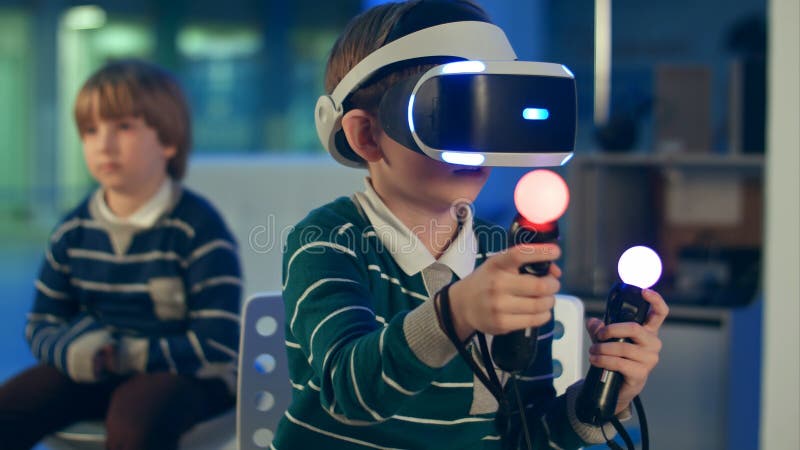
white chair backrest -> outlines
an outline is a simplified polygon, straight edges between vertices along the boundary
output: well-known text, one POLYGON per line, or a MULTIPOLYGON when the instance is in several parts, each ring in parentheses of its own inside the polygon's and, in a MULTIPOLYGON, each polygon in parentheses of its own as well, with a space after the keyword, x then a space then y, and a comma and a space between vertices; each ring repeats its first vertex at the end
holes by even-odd
POLYGON ((556 297, 554 312, 555 325, 553 333, 552 356, 553 360, 554 384, 557 395, 564 393, 567 387, 584 376, 583 369, 584 305, 577 297, 559 294, 556 297))
POLYGON ((239 444, 239 450, 245 450, 269 448, 278 424, 290 402, 292 393, 289 379, 288 362, 285 346, 284 319, 284 307, 281 293, 257 293, 246 300, 243 308, 239 355, 238 387, 237 391, 237 440, 239 444))

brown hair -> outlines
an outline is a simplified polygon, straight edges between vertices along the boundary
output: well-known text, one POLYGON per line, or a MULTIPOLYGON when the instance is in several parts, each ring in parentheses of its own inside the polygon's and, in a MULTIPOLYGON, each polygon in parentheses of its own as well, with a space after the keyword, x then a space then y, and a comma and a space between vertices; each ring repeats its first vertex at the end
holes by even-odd
MULTIPOLYGON (((382 4, 372 8, 353 18, 348 24, 333 46, 327 64, 325 75, 325 91, 330 94, 349 71, 363 59, 383 45, 391 31, 407 12, 423 0, 410 0, 410 1, 382 4)), ((398 69, 385 72, 364 84, 349 97, 344 109, 359 108, 375 112, 385 91, 400 80, 427 70, 436 64, 421 64, 413 66, 404 66, 398 69)), ((453 3, 466 4, 485 15, 485 11, 471 0, 459 0, 453 3)))
POLYGON ((127 116, 141 117, 147 125, 155 129, 160 142, 163 146, 174 146, 177 154, 168 161, 167 172, 170 177, 176 180, 182 179, 186 172, 187 162, 191 147, 191 122, 188 104, 178 83, 170 73, 157 65, 140 60, 129 59, 110 62, 92 75, 84 84, 77 96, 74 109, 74 115, 78 131, 81 136, 92 126, 96 116, 106 119, 117 119, 127 116))

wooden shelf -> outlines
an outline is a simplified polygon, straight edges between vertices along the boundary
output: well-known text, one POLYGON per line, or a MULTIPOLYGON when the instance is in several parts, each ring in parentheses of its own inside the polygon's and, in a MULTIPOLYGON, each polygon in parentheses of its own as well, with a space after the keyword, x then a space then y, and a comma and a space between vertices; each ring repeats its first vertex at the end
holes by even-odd
MULTIPOLYGON (((627 248, 635 244, 655 245, 661 254, 668 280, 678 280, 682 249, 692 248, 731 249, 756 248, 761 245, 761 217, 765 160, 763 154, 667 153, 630 153, 578 152, 568 166, 567 174, 572 196, 572 203, 564 234, 565 248, 565 290, 576 292, 595 293, 603 291, 615 281, 616 258, 627 248), (687 190, 671 190, 677 187, 690 186, 687 190), (720 197, 722 191, 729 197, 720 197)), ((674 281, 662 287, 671 297, 688 305, 697 300, 678 290, 674 281)), ((718 254, 714 262, 731 270, 728 261, 718 254)), ((729 306, 741 304, 742 299, 731 297, 729 306)), ((689 313, 684 320, 705 321, 689 313)), ((722 300, 708 298, 709 302, 722 300)))
POLYGON ((638 153, 597 153, 576 153, 571 164, 586 166, 611 167, 668 167, 694 169, 744 169, 761 170, 764 165, 764 154, 738 154, 730 155, 703 153, 654 153, 650 154, 638 153))

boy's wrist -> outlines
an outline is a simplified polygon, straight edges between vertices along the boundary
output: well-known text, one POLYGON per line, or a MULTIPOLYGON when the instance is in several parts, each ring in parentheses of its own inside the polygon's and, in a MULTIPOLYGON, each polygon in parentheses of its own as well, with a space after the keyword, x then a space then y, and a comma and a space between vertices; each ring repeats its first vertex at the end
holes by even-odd
POLYGON ((470 326, 463 320, 464 316, 461 309, 461 302, 458 300, 459 296, 453 292, 458 283, 457 282, 443 288, 435 297, 435 305, 440 327, 447 333, 446 326, 442 323, 441 300, 442 291, 448 289, 449 298, 450 314, 449 316, 456 334, 460 342, 467 342, 477 330, 470 326))

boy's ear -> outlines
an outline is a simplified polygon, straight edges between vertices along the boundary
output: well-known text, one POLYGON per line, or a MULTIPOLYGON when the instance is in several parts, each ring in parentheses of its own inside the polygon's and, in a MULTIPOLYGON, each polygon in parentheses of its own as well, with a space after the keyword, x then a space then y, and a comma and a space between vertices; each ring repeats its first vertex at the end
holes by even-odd
POLYGON ((376 117, 365 110, 361 109, 354 109, 346 112, 341 121, 343 130, 348 142, 355 153, 368 162, 375 162, 379 160, 383 157, 378 141, 381 130, 376 117))
POLYGON ((166 160, 169 160, 177 155, 177 150, 176 146, 172 145, 173 146, 168 146, 164 147, 164 156, 166 160))

